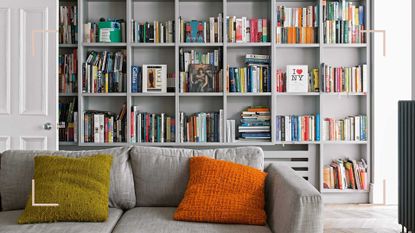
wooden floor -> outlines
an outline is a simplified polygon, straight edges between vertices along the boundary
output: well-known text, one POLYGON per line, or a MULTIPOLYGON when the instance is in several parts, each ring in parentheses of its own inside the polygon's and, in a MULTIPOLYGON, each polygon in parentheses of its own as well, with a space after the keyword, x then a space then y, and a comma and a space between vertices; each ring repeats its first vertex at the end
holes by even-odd
POLYGON ((401 228, 397 221, 397 206, 388 206, 366 205, 326 205, 324 212, 324 232, 327 233, 396 233, 401 232, 401 228))

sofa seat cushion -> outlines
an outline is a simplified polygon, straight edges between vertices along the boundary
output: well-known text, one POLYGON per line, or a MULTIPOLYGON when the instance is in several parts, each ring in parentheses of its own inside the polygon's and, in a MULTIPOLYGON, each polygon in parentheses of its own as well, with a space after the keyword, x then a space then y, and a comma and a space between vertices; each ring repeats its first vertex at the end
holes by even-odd
POLYGON ((124 213, 113 232, 116 233, 254 233, 272 233, 267 226, 223 224, 201 223, 176 221, 172 219, 176 208, 172 207, 136 207, 138 208, 131 209, 124 213))
POLYGON ((65 233, 111 233, 120 218, 122 214, 122 210, 114 208, 110 208, 108 217, 107 221, 98 223, 94 222, 66 222, 52 223, 30 224, 17 224, 17 220, 24 210, 6 211, 0 212, 0 233, 58 233, 56 232, 65 233))

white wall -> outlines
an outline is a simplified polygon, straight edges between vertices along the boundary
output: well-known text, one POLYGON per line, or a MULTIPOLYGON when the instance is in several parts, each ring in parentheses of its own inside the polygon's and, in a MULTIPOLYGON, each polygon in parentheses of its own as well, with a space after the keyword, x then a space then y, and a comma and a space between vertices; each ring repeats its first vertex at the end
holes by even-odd
POLYGON ((411 54, 412 50, 411 39, 411 0, 399 0, 399 10, 395 7, 391 10, 391 1, 381 0, 372 0, 374 7, 374 29, 382 30, 386 30, 386 57, 383 57, 383 51, 382 36, 378 33, 374 38, 375 42, 374 53, 374 71, 373 75, 374 83, 374 124, 373 128, 374 132, 374 190, 373 203, 383 203, 384 198, 383 191, 385 187, 386 191, 386 204, 397 204, 398 198, 398 189, 397 184, 398 180, 397 115, 397 104, 398 100, 406 100, 411 99, 411 88, 412 84, 411 79, 411 54), (387 181, 384 188, 383 180, 387 181))

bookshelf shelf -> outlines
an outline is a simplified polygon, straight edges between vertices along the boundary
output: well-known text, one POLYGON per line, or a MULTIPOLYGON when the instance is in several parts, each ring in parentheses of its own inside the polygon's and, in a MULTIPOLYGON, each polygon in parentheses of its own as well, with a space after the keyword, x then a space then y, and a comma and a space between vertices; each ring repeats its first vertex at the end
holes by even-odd
POLYGON ((111 47, 126 47, 127 45, 127 43, 82 43, 84 47, 102 47, 106 48, 106 47, 110 48, 111 47))
POLYGON ((191 48, 196 47, 220 47, 224 45, 223 43, 179 43, 179 46, 182 47, 187 47, 191 48))
MULTIPOLYGON (((322 63, 334 66, 354 66, 366 63, 369 71, 368 76, 372 82, 371 65, 371 35, 367 34, 367 44, 324 44, 323 14, 320 10, 319 42, 311 44, 277 44, 276 32, 277 23, 276 6, 297 7, 305 7, 318 4, 321 8, 322 0, 179 0, 59 0, 61 5, 78 5, 78 44, 59 44, 59 52, 64 53, 77 47, 78 61, 77 83, 79 93, 60 93, 59 98, 63 103, 76 98, 78 114, 78 143, 70 142, 60 142, 59 146, 102 147, 129 146, 134 145, 207 148, 211 147, 252 146, 263 146, 267 152, 279 157, 281 151, 304 150, 309 159, 309 181, 324 194, 341 193, 348 195, 360 195, 359 202, 366 203, 369 199, 368 191, 348 190, 323 190, 322 170, 324 165, 334 159, 339 159, 339 150, 355 159, 365 158, 369 164, 368 177, 370 181, 371 138, 369 133, 368 141, 314 141, 286 142, 276 141, 276 120, 278 115, 303 115, 320 113, 320 126, 326 117, 341 118, 352 115, 366 114, 368 118, 368 132, 371 132, 372 95, 369 84, 368 93, 329 93, 317 92, 295 93, 281 93, 276 91, 276 69, 285 69, 287 65, 306 65, 310 68, 319 68, 322 63), (208 53, 220 48, 222 52, 221 63, 223 80, 222 87, 226 86, 226 67, 241 67, 246 66, 242 58, 246 54, 254 54, 269 55, 271 59, 270 67, 272 92, 268 93, 228 93, 226 87, 222 92, 206 93, 180 93, 180 48, 208 53), (179 118, 181 112, 188 114, 199 112, 216 112, 223 109, 224 120, 235 120, 238 126, 241 112, 247 107, 253 105, 267 105, 271 110, 271 141, 238 141, 234 142, 180 143, 179 118), (221 43, 180 43, 179 16, 186 21, 194 20, 209 20, 209 17, 217 17, 220 12, 223 16, 223 31, 228 32, 226 17, 268 18, 268 42, 252 43, 230 43, 225 32, 221 43), (82 93, 83 78, 82 67, 90 50, 116 52, 122 50, 126 56, 124 65, 127 83, 126 93, 82 93), (135 105, 140 112, 157 113, 163 112, 176 119, 176 142, 162 143, 130 143, 131 119, 130 109, 135 105), (119 112, 122 104, 126 104, 126 142, 104 143, 86 143, 81 139, 84 132, 84 120, 83 113, 88 110, 119 112), (175 77, 174 87, 176 92, 160 93, 131 93, 131 65, 167 64, 167 72, 175 77), (126 23, 125 43, 83 43, 84 22, 98 22, 101 17, 123 19, 126 23), (130 23, 133 19, 138 23, 158 21, 163 22, 175 20, 174 43, 140 43, 132 42, 132 29, 130 23)), ((370 29, 370 5, 373 0, 357 1, 365 5, 366 23, 370 29)), ((351 197, 349 202, 355 202, 357 198, 351 197)), ((227 133, 224 129, 224 138, 227 133)))
POLYGON ((197 96, 201 97, 206 96, 204 97, 215 96, 222 96, 224 95, 223 92, 213 92, 211 93, 207 92, 205 93, 179 93, 179 96, 184 97, 192 97, 197 96))
POLYGON ((325 48, 366 48, 367 46, 367 44, 323 44, 322 47, 325 48))
POLYGON ((130 43, 129 45, 134 48, 138 48, 142 47, 146 48, 157 47, 174 47, 175 45, 175 43, 130 43))
POLYGON ((321 94, 317 92, 306 92, 292 93, 288 93, 278 92, 277 91, 276 96, 318 96, 321 94))
POLYGON ((85 97, 120 97, 127 96, 127 93, 82 93, 82 96, 85 97))
POLYGON ((175 93, 131 93, 131 96, 134 97, 171 97, 169 96, 174 97, 175 95, 175 93))
POLYGON ((59 96, 62 97, 76 97, 79 95, 76 93, 59 93, 59 96))
POLYGON ((273 93, 269 93, 263 92, 265 93, 226 93, 226 96, 232 97, 236 97, 251 96, 271 96, 272 94, 273 93))
POLYGON ((321 45, 316 43, 314 44, 276 44, 275 47, 278 48, 319 48, 320 46, 321 45))
POLYGON ((324 189, 320 192, 323 193, 337 194, 346 193, 369 193, 369 191, 367 190, 348 189, 340 190, 342 189, 324 189))
POLYGON ((267 47, 271 46, 271 43, 267 42, 268 43, 227 43, 227 47, 267 47))
POLYGON ((77 48, 78 46, 78 44, 59 44, 59 47, 62 48, 77 48))

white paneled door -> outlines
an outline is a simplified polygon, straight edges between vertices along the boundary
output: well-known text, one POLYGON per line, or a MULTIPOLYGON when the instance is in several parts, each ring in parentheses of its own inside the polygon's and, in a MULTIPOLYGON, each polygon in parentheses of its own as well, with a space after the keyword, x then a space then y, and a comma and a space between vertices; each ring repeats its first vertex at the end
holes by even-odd
POLYGON ((0 152, 9 149, 57 149, 57 84, 56 80, 57 74, 57 10, 58 4, 57 0, 0 0, 0 152))

